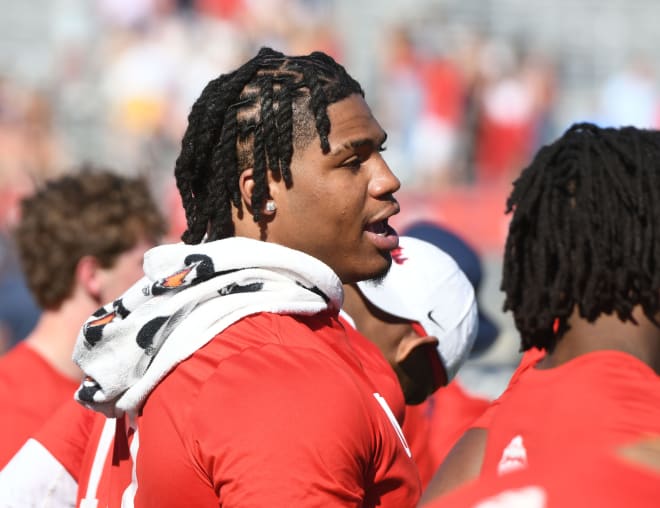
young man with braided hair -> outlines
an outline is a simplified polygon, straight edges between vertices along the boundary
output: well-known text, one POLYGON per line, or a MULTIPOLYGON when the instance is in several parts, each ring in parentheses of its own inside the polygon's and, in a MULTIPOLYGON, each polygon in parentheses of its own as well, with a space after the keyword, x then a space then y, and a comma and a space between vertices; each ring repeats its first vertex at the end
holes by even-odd
POLYGON ((516 181, 506 207, 513 213, 505 249, 502 288, 506 292, 505 309, 511 310, 521 337, 521 349, 526 352, 506 391, 457 443, 424 496, 428 499, 446 491, 474 476, 499 474, 549 461, 571 461, 573 456, 613 449, 646 434, 660 434, 660 329, 658 319, 660 296, 660 271, 657 264, 660 240, 660 132, 633 128, 601 128, 591 124, 575 124, 555 143, 542 148, 516 181))
POLYGON ((342 300, 342 284, 385 275, 399 239, 386 221, 399 210, 393 195, 400 185, 381 156, 386 135, 369 110, 360 87, 337 62, 320 52, 294 58, 263 48, 258 55, 235 71, 210 82, 193 107, 175 171, 188 223, 183 244, 160 246, 145 255, 145 277, 119 299, 98 310, 83 326, 74 356, 88 377, 76 393, 80 402, 111 417, 95 426, 79 478, 79 506, 126 506, 414 506, 419 498, 420 482, 391 411, 362 366, 337 316, 342 300))
POLYGON ((154 246, 166 230, 164 221, 143 180, 121 176, 105 170, 86 167, 49 181, 21 203, 21 217, 14 232, 23 270, 30 289, 42 310, 38 323, 29 336, 0 359, 0 404, 3 409, 3 417, 0 421, 0 469, 4 466, 35 430, 39 428, 64 401, 71 399, 82 378, 82 370, 71 361, 71 355, 80 326, 99 305, 118 296, 142 275, 142 259, 145 251, 154 246))

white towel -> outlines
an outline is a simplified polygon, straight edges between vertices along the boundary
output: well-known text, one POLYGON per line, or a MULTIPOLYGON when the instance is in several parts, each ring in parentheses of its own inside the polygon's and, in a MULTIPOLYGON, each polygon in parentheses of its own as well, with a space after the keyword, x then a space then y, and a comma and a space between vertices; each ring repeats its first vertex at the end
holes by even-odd
POLYGON ((111 417, 120 417, 125 412, 134 417, 151 390, 177 364, 188 357, 227 327, 247 315, 264 312, 311 315, 330 309, 338 312, 342 305, 343 292, 340 280, 328 266, 307 254, 275 244, 245 238, 235 237, 197 245, 176 244, 159 246, 146 253, 144 263, 145 276, 115 301, 99 309, 82 327, 73 354, 74 361, 82 368, 86 377, 76 394, 76 400, 111 417))

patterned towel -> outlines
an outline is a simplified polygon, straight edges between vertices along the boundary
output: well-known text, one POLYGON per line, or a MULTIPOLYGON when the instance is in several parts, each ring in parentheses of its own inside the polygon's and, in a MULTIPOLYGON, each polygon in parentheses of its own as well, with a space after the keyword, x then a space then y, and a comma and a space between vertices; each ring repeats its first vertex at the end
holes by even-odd
POLYGON ((155 385, 177 364, 188 357, 227 327, 245 316, 260 312, 267 312, 312 315, 328 309, 339 311, 342 303, 343 293, 341 282, 333 271, 320 261, 303 253, 275 244, 237 237, 196 245, 175 244, 158 246, 146 253, 144 263, 145 276, 116 300, 95 312, 82 327, 72 357, 87 375, 76 394, 76 399, 85 405, 110 417, 120 416, 125 412, 133 418, 155 385))

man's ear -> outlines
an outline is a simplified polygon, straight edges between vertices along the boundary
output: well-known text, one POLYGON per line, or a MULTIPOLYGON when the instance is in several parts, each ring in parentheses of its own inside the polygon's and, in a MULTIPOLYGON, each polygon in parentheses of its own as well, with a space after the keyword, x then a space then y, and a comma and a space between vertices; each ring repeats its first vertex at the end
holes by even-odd
POLYGON ((239 189, 241 194, 241 198, 244 206, 246 210, 251 211, 252 196, 254 191, 255 183, 253 176, 253 168, 248 168, 241 172, 239 176, 239 189))
POLYGON ((417 375, 424 371, 423 366, 428 366, 429 370, 428 372, 432 377, 432 387, 429 394, 434 392, 438 387, 446 385, 448 381, 446 371, 439 354, 437 350, 438 340, 435 336, 421 336, 415 333, 405 337, 400 343, 396 352, 396 362, 404 371, 417 372, 417 375))
POLYGON ((396 362, 399 363, 405 362, 418 348, 422 348, 430 345, 437 348, 438 340, 435 336, 422 336, 415 334, 410 334, 403 338, 397 347, 396 356, 396 362))
POLYGON ((82 291, 95 301, 100 302, 101 298, 102 284, 101 271, 101 267, 97 258, 88 255, 81 258, 76 265, 75 276, 75 281, 76 287, 82 291))
MULTIPOLYGON (((250 214, 252 213, 252 197, 255 186, 255 182, 253 172, 253 168, 246 168, 239 176, 239 188, 243 205, 250 214)), ((278 182, 279 180, 274 179, 270 171, 267 171, 268 192, 267 199, 277 199, 279 189, 278 182)))

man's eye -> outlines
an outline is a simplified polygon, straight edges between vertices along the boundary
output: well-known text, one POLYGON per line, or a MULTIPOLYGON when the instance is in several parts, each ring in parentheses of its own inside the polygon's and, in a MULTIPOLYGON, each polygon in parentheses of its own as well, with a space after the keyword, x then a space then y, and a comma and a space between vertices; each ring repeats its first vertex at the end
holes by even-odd
POLYGON ((347 167, 353 169, 358 169, 361 165, 363 161, 358 157, 356 157, 346 161, 342 166, 347 167))

